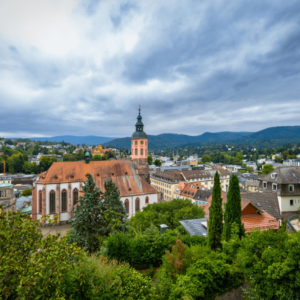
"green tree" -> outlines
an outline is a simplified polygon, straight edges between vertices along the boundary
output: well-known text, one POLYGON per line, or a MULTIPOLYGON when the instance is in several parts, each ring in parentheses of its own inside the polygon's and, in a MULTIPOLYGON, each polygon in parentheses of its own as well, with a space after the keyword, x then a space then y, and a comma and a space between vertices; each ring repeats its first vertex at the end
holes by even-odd
POLYGON ((210 162, 211 161, 211 157, 208 155, 203 155, 201 160, 202 160, 203 163, 210 162))
POLYGON ((224 219, 225 223, 224 230, 225 240, 229 241, 231 237, 231 231, 232 225, 233 223, 237 224, 239 237, 242 237, 245 233, 245 231, 241 221, 241 199, 239 183, 238 177, 234 174, 231 177, 227 197, 227 201, 225 207, 224 219))
POLYGON ((267 165, 264 165, 262 170, 262 174, 268 174, 274 170, 274 169, 273 165, 269 164, 265 164, 267 165))
POLYGON ((76 245, 68 245, 64 237, 60 238, 60 234, 43 236, 41 229, 41 223, 47 221, 48 225, 52 225, 54 221, 45 216, 41 222, 30 219, 28 215, 21 215, 21 211, 5 213, 0 208, 0 279, 0 299, 26 299, 30 300, 39 299, 63 299, 63 291, 61 287, 63 282, 63 275, 66 271, 71 270, 78 260, 85 255, 76 245))
POLYGON ((152 156, 148 156, 148 164, 151 165, 152 165, 153 161, 153 160, 152 156))
POLYGON ((154 162, 155 165, 157 166, 161 166, 162 164, 160 160, 156 159, 154 162))
POLYGON ((99 238, 102 236, 107 236, 112 233, 119 232, 119 231, 123 232, 127 230, 127 215, 120 199, 120 195, 118 190, 114 183, 110 180, 104 183, 105 191, 104 195, 96 185, 90 173, 87 176, 87 182, 84 183, 83 189, 84 195, 79 198, 78 205, 75 206, 74 217, 70 222, 73 230, 70 235, 70 242, 77 242, 77 244, 90 253, 97 251, 99 247, 99 238))
POLYGON ((214 180, 214 184, 212 194, 212 198, 209 215, 208 232, 208 243, 212 250, 216 250, 220 248, 221 248, 221 242, 223 227, 223 214, 222 207, 221 188, 219 172, 218 171, 215 173, 214 180))
POLYGON ((93 155, 91 159, 91 161, 102 161, 102 159, 101 155, 93 155))
POLYGON ((283 159, 279 156, 275 156, 275 162, 280 163, 284 162, 283 161, 283 159))
POLYGON ((32 190, 30 189, 24 189, 21 193, 20 195, 23 196, 28 196, 32 195, 32 190))

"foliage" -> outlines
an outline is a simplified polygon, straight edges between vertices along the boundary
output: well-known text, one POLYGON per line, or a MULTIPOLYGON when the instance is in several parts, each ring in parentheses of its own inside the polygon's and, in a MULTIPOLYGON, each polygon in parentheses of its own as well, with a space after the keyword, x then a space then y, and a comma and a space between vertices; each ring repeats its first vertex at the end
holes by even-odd
MULTIPOLYGON (((26 215, 22 215, 20 211, 11 213, 0 212, 0 279, 0 299, 58 299, 63 296, 61 288, 63 274, 74 267, 76 261, 84 256, 80 249, 74 245, 67 244, 65 238, 62 238, 58 235, 48 235, 43 237, 40 227, 40 222, 32 220, 26 215)), ((49 216, 45 216, 42 221, 53 225, 54 220, 49 219, 49 216)))
POLYGON ((162 224, 166 224, 170 229, 174 229, 180 226, 179 220, 183 220, 183 217, 187 216, 191 216, 191 218, 203 218, 204 216, 203 208, 191 203, 191 201, 187 199, 174 199, 168 202, 151 204, 144 208, 142 212, 137 212, 130 220, 130 228, 139 231, 143 231, 147 229, 151 224, 158 226, 162 224))
POLYGON ((162 261, 162 257, 165 253, 165 250, 171 249, 170 243, 175 241, 175 236, 166 233, 166 234, 161 235, 158 229, 154 226, 152 226, 144 232, 139 234, 133 238, 129 238, 125 233, 119 233, 115 235, 110 236, 105 243, 104 246, 105 249, 101 249, 101 253, 106 253, 110 259, 116 259, 120 261, 125 261, 136 267, 143 266, 145 269, 151 265, 157 266, 160 265, 162 261))
POLYGON ((211 157, 208 155, 203 155, 201 160, 202 160, 203 163, 210 162, 211 161, 211 157))
POLYGON ((32 190, 30 189, 25 189, 21 192, 20 196, 28 196, 32 195, 32 190))
POLYGON ((174 276, 181 273, 182 269, 183 271, 185 257, 185 253, 187 246, 183 244, 181 240, 179 238, 175 238, 175 245, 172 245, 172 252, 171 252, 167 250, 166 249, 167 261, 172 267, 173 269, 173 271, 171 271, 171 276, 174 276))
POLYGON ((268 174, 274 170, 274 169, 273 165, 269 164, 265 164, 263 167, 262 172, 262 174, 268 174))
POLYGON ((233 174, 230 179, 229 189, 227 195, 227 201, 225 206, 224 221, 225 221, 224 232, 225 239, 228 241, 230 239, 231 235, 231 227, 233 223, 236 223, 239 228, 239 235, 240 237, 244 235, 245 231, 241 221, 241 199, 239 183, 238 177, 234 174, 233 174))
POLYGON ((148 164, 151 165, 152 165, 153 161, 153 160, 152 156, 148 156, 147 160, 148 158, 148 164))
POLYGON ((92 177, 89 173, 87 176, 88 181, 84 183, 83 190, 84 196, 79 198, 79 200, 74 212, 75 218, 70 221, 73 230, 70 236, 70 242, 75 242, 90 253, 97 251, 99 247, 99 237, 106 236, 119 232, 123 232, 127 231, 127 216, 125 210, 121 201, 119 192, 112 180, 106 181, 104 185, 105 189, 104 195, 97 187, 92 177))
POLYGON ((114 299, 154 299, 154 289, 150 279, 146 278, 126 264, 121 264, 114 260, 110 261, 101 256, 99 257, 91 256, 86 259, 81 261, 76 267, 65 274, 63 289, 67 299, 79 300, 114 299))
POLYGON ((102 161, 102 156, 100 155, 93 155, 91 159, 91 161, 102 161))
POLYGON ((221 240, 223 228, 223 214, 222 207, 221 188, 219 172, 216 172, 214 178, 214 184, 212 194, 212 200, 210 208, 208 227, 208 238, 209 246, 210 246, 212 250, 216 250, 220 248, 221 248, 221 240))
POLYGON ((161 166, 162 164, 160 160, 156 159, 154 162, 155 165, 157 166, 161 166))
POLYGON ((285 231, 276 232, 272 229, 265 231, 255 230, 249 235, 241 241, 241 245, 237 256, 238 258, 237 263, 252 288, 249 294, 253 299, 299 299, 300 284, 299 280, 300 276, 300 232, 296 232, 289 234, 285 231))

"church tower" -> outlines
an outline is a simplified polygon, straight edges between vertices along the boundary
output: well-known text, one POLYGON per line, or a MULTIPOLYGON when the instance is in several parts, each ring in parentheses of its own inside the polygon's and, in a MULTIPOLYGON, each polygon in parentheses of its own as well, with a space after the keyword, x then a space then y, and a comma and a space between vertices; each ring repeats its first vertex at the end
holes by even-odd
POLYGON ((136 131, 132 134, 131 141, 131 147, 132 159, 147 159, 148 157, 148 138, 146 134, 143 130, 144 124, 142 123, 141 110, 139 105, 139 113, 135 127, 136 127, 136 131))

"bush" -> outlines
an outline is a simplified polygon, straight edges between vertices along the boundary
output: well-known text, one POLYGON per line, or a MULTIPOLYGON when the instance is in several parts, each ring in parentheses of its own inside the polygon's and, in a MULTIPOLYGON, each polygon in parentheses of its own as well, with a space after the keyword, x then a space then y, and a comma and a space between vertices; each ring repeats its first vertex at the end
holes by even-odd
POLYGON ((154 289, 151 283, 150 279, 146 278, 141 274, 133 269, 127 264, 120 264, 113 260, 109 262, 102 256, 98 257, 92 256, 81 261, 75 268, 75 269, 65 274, 64 281, 63 290, 67 299, 79 300, 92 299, 90 300, 103 299, 149 299, 149 300, 154 298, 154 289))
POLYGON ((122 233, 117 234, 108 238, 105 245, 106 249, 102 249, 100 250, 108 254, 109 259, 116 259, 122 262, 127 262, 133 266, 137 268, 148 268, 150 265, 157 266, 161 265, 162 261, 162 257, 165 253, 166 249, 170 250, 172 242, 173 244, 176 237, 168 234, 161 235, 156 227, 151 227, 143 233, 139 235, 134 238, 129 238, 126 234, 122 233))

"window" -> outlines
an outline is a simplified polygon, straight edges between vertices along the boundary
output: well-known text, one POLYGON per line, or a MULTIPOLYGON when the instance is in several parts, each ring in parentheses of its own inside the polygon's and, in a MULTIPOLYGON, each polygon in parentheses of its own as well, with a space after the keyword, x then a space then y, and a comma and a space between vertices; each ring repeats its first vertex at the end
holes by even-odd
POLYGON ((267 187, 267 182, 263 182, 263 188, 266 189, 267 187))
POLYGON ((135 145, 139 144, 137 143, 139 142, 135 141, 135 145))
POLYGON ((76 187, 73 191, 73 205, 76 205, 78 203, 79 195, 78 190, 76 187))
POLYGON ((141 155, 143 155, 143 149, 141 149, 140 152, 141 155))
POLYGON ((129 201, 130 200, 126 199, 124 204, 127 215, 129 215, 129 201))
POLYGON ((2 198, 6 197, 6 191, 0 191, 0 197, 2 198))
POLYGON ((293 206, 294 204, 294 200, 292 198, 290 201, 290 206, 293 206))
POLYGON ((50 214, 54 214, 55 212, 55 191, 52 190, 50 193, 50 198, 49 196, 50 200, 49 202, 50 204, 50 214))
POLYGON ((66 212, 67 210, 67 192, 65 189, 63 190, 61 196, 62 194, 61 210, 62 212, 66 212))
POLYGON ((149 197, 146 197, 145 202, 147 204, 149 204, 149 197))
POLYGON ((139 150, 135 149, 135 155, 138 155, 138 151, 139 150))
POLYGON ((138 212, 140 209, 140 199, 138 198, 136 198, 135 203, 135 212, 138 212))
POLYGON ((39 213, 42 213, 42 192, 40 189, 39 194, 39 213))
POLYGON ((277 184, 274 184, 273 182, 272 186, 272 190, 276 191, 277 189, 277 184))
POLYGON ((294 185, 289 185, 289 192, 294 192, 294 185))

